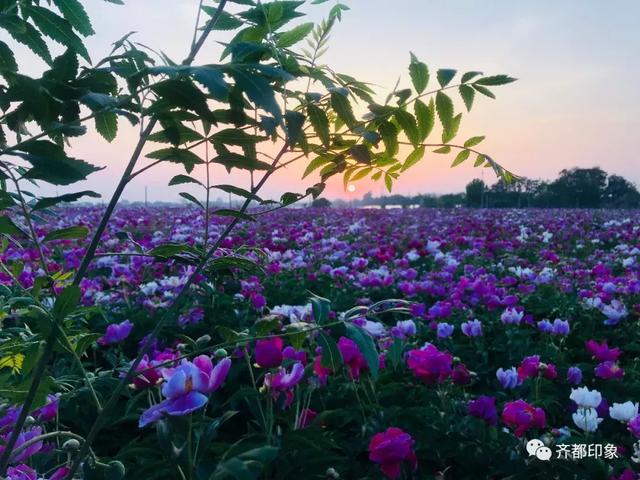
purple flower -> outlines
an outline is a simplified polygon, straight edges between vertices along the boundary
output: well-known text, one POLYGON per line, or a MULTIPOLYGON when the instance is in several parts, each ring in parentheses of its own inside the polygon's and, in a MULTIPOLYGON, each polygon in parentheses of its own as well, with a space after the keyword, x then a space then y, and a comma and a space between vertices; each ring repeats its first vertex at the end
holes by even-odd
POLYGON ((482 324, 479 320, 475 319, 470 321, 462 323, 461 328, 463 334, 469 337, 478 337, 483 335, 482 324))
POLYGON ((46 404, 32 413, 39 420, 43 422, 48 422, 54 420, 57 414, 59 405, 59 399, 56 395, 49 394, 47 397, 46 404))
POLYGON ((282 391, 291 389, 301 381, 304 375, 304 366, 297 361, 292 367, 290 372, 287 372, 282 366, 275 374, 269 373, 265 374, 264 383, 269 389, 282 391))
POLYGON ((140 417, 139 426, 141 428, 160 419, 165 415, 174 416, 183 416, 201 408, 208 402, 207 394, 217 390, 225 380, 231 365, 230 359, 226 358, 222 360, 214 367, 209 357, 203 355, 194 359, 193 363, 185 360, 176 368, 163 370, 163 375, 166 381, 162 388, 162 395, 166 398, 162 402, 147 409, 140 417))
POLYGON ((503 389, 513 389, 517 387, 520 382, 517 371, 515 367, 510 367, 512 368, 506 370, 499 368, 496 372, 496 376, 500 383, 503 389))
POLYGON ((544 333, 551 333, 553 329, 553 326, 549 320, 545 319, 539 321, 537 325, 539 330, 544 333))
POLYGON ((283 354, 283 358, 291 360, 300 362, 304 365, 306 365, 307 361, 306 351, 302 350, 296 351, 292 346, 286 346, 282 352, 283 354))
POLYGON ((402 338, 408 337, 416 335, 417 329, 414 321, 410 319, 409 320, 399 321, 397 322, 395 327, 391 329, 391 333, 395 336, 402 338))
POLYGON ((494 397, 481 395, 476 399, 469 402, 467 410, 469 415, 482 419, 491 425, 496 425, 498 416, 497 417, 496 400, 494 397))
POLYGON ((636 415, 629 423, 628 425, 628 429, 636 438, 640 438, 640 415, 636 415))
POLYGON ((604 379, 620 379, 624 376, 624 371, 616 362, 612 361, 605 361, 596 366, 594 370, 594 373, 596 377, 604 379))
POLYGON ((509 307, 502 313, 500 318, 503 324, 520 324, 524 316, 524 312, 520 311, 513 307, 509 307))
POLYGON ((253 308, 257 310, 261 310, 265 307, 267 303, 265 298, 262 294, 258 293, 253 293, 250 298, 251 302, 253 308))
POLYGON ((573 366, 568 369, 567 374, 567 380, 571 385, 575 385, 575 386, 579 385, 582 381, 583 376, 582 372, 580 368, 575 366, 573 366))
POLYGON ((6 480, 37 480, 37 474, 35 470, 25 464, 21 464, 14 467, 9 467, 7 470, 7 475, 6 480))
POLYGON ((282 363, 283 357, 282 350, 283 346, 283 342, 281 338, 276 336, 267 339, 257 340, 255 350, 255 358, 256 362, 260 367, 267 368, 272 368, 277 367, 282 363))
POLYGON ((439 323, 437 326, 437 337, 441 339, 449 338, 452 335, 455 328, 453 325, 443 322, 444 323, 439 323))
POLYGON ((557 335, 565 336, 569 334, 570 330, 570 326, 568 321, 559 319, 555 319, 552 326, 552 334, 557 335))
MULTIPOLYGON (((11 462, 14 463, 24 462, 33 455, 37 453, 43 448, 43 441, 39 441, 24 449, 17 454, 12 454, 11 458, 11 462)), ((15 445, 14 450, 36 437, 40 436, 43 432, 42 428, 38 426, 26 429, 20 433, 15 445)), ((0 437, 0 456, 4 453, 6 443, 7 443, 12 432, 8 432, 0 437)))
POLYGON ((125 320, 125 321, 119 324, 111 324, 107 326, 106 332, 104 336, 98 339, 98 343, 104 346, 113 344, 118 343, 124 340, 128 337, 131 332, 133 328, 133 324, 129 320, 125 320))

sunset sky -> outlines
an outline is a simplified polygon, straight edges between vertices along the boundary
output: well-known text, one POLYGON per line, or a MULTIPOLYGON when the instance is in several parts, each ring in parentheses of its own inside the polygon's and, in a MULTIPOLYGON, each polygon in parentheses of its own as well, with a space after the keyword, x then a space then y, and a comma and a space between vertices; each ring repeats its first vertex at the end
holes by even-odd
MULTIPOLYGON (((375 84, 382 100, 399 77, 408 86, 409 50, 434 69, 481 70, 488 74, 507 73, 520 81, 497 89, 497 101, 479 97, 471 114, 464 116, 460 138, 484 134, 488 137, 479 147, 517 174, 535 178, 552 179, 561 168, 599 166, 640 184, 640 159, 637 153, 637 141, 640 130, 640 89, 636 86, 640 75, 640 27, 640 1, 561 0, 514 1, 510 0, 358 0, 345 3, 351 7, 333 32, 330 50, 322 60, 335 69, 375 84)), ((94 60, 108 54, 111 43, 133 29, 137 40, 163 51, 176 60, 184 58, 191 38, 198 0, 125 0, 125 7, 94 1, 86 2, 97 34, 88 40, 94 60)), ((57 189, 58 193, 88 188, 109 196, 136 140, 136 132, 120 120, 121 136, 110 145, 94 133, 72 141, 72 155, 108 168, 95 174, 84 185, 57 189)), ((482 173, 471 164, 449 169, 452 158, 432 153, 398 180, 394 191, 402 194, 460 192, 468 181, 482 173)), ((175 166, 162 166, 142 176, 129 186, 124 197, 130 200, 144 199, 144 186, 148 187, 150 201, 178 199, 179 187, 166 187, 167 180, 182 170, 175 166)), ((300 180, 303 164, 274 177, 264 192, 274 197, 285 191, 302 191, 317 179, 300 180)), ((359 183, 353 195, 344 192, 340 181, 329 186, 326 197, 362 196, 368 190, 377 195, 382 191, 381 183, 359 183)), ((44 65, 26 50, 19 48, 19 64, 32 74, 40 73, 44 65)), ((219 59, 219 47, 211 40, 195 63, 212 63, 219 59)), ((323 18, 333 2, 324 5, 304 7, 314 21, 323 18)), ((230 183, 222 171, 215 170, 216 183, 230 183)), ((488 169, 483 176, 491 183, 496 179, 488 169)), ((244 175, 233 175, 231 180, 244 180, 244 175)))

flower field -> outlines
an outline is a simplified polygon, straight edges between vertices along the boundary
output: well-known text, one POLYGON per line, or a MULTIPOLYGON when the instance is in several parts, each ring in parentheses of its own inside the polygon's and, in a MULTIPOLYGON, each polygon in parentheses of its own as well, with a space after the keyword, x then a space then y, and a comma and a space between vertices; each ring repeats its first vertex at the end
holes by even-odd
MULTIPOLYGON (((640 212, 629 211, 541 210, 373 210, 283 209, 238 225, 203 271, 196 276, 178 313, 163 325, 150 353, 136 366, 136 375, 104 424, 103 438, 92 447, 97 459, 85 478, 270 478, 441 478, 604 478, 631 479, 640 454, 638 319, 640 312, 640 212), (527 442, 536 438, 555 453, 549 462, 527 450, 527 442), (580 452, 579 444, 600 444, 601 455, 580 452)), ((8 479, 64 478, 66 452, 79 448, 100 408, 136 356, 142 344, 194 270, 191 248, 216 242, 229 222, 221 216, 212 221, 205 240, 202 215, 196 209, 119 207, 105 233, 96 259, 80 285, 80 309, 64 319, 69 344, 55 346, 60 353, 73 348, 77 362, 62 355, 50 365, 44 393, 16 443, 8 479)), ((5 241, 1 258, 2 376, 20 390, 41 348, 38 341, 30 341, 36 317, 16 283, 31 291, 44 287, 37 249, 5 241), (11 352, 18 338, 28 350, 11 352)), ((55 291, 61 292, 81 262, 86 246, 81 239, 52 239, 42 245, 55 291)), ((99 206, 58 209, 57 216, 35 227, 40 239, 50 231, 80 225, 93 229, 103 213, 99 206)), ((0 433, 6 441, 21 408, 6 403, 0 419, 0 433)))

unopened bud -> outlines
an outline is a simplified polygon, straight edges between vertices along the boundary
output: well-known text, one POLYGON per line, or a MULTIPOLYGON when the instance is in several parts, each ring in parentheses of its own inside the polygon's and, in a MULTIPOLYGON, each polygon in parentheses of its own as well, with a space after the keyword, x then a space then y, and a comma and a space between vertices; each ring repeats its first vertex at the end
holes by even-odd
POLYGON ((339 473, 333 468, 331 467, 327 469, 326 474, 328 478, 337 479, 341 478, 340 477, 339 473))
POLYGON ((28 427, 36 423, 36 419, 32 416, 28 415, 25 419, 24 425, 28 427))
POLYGON ((196 339, 196 344, 198 347, 202 347, 208 344, 211 340, 211 336, 207 334, 206 334, 196 339))
POLYGON ((228 353, 226 349, 220 348, 221 349, 217 349, 214 354, 216 358, 223 358, 228 356, 228 353))
POLYGON ((75 451, 79 450, 80 446, 80 442, 76 439, 68 439, 62 446, 63 450, 68 451, 75 451))

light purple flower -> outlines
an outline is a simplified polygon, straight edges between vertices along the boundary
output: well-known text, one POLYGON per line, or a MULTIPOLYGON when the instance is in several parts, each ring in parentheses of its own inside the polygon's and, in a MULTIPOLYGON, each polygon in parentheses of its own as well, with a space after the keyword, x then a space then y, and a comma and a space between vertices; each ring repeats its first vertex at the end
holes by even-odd
POLYGON ((131 332, 133 328, 133 324, 129 320, 125 320, 125 321, 119 324, 111 324, 107 327, 105 335, 98 340, 99 344, 104 346, 113 344, 118 343, 122 341, 128 337, 131 332))
POLYGON ((544 320, 539 321, 537 325, 539 330, 544 333, 551 333, 553 329, 553 325, 552 324, 549 320, 545 319, 542 319, 544 320))
POLYGON ((478 337, 483 335, 482 324, 479 320, 475 319, 474 320, 468 321, 461 324, 461 329, 464 335, 471 337, 478 337))
POLYGON ((415 322, 410 319, 408 320, 402 320, 397 322, 395 327, 392 330, 392 334, 399 337, 403 338, 412 336, 416 335, 417 330, 415 322))
POLYGON ((555 319, 552 326, 552 332, 554 335, 567 336, 570 331, 570 326, 568 321, 560 319, 555 319))
POLYGON ((193 363, 185 360, 176 368, 163 370, 163 375, 166 381, 162 387, 162 395, 166 398, 162 402, 147 409, 141 416, 139 420, 139 427, 141 428, 160 419, 165 415, 174 416, 183 416, 201 408, 208 402, 207 394, 217 390, 225 380, 231 365, 230 359, 226 358, 222 360, 214 367, 209 357, 203 355, 194 359, 193 363))
POLYGON ((568 369, 567 374, 567 381, 572 385, 579 385, 582 381, 583 376, 582 372, 580 368, 575 366, 573 366, 568 369))
POLYGON ((520 324, 524 316, 524 311, 519 311, 513 307, 508 307, 501 315, 501 320, 503 324, 520 324))
POLYGON ((264 385, 273 390, 279 390, 281 391, 291 389, 301 381, 304 375, 304 367, 301 363, 297 362, 291 367, 291 372, 287 372, 282 366, 275 374, 269 373, 265 374, 264 385))
POLYGON ((437 337, 441 339, 450 338, 453 333, 455 328, 454 325, 453 325, 443 322, 444 323, 439 323, 437 326, 437 337))
POLYGON ((6 480, 37 480, 37 472, 27 465, 21 464, 14 467, 9 467, 7 470, 7 475, 6 480))
POLYGON ((496 376, 499 381, 503 389, 513 389, 517 387, 520 382, 517 371, 515 367, 511 367, 510 369, 504 370, 503 368, 499 368, 496 372, 496 376))

